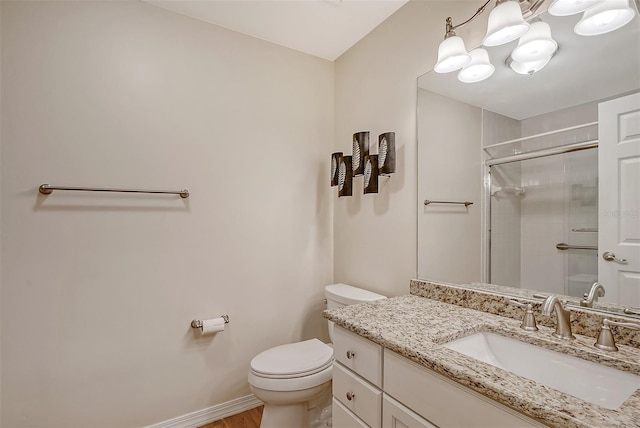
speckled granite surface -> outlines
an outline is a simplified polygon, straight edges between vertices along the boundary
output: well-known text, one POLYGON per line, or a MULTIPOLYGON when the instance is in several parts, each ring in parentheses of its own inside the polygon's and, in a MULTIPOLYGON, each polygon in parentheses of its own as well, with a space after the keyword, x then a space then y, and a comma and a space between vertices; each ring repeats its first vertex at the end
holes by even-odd
POLYGON ((352 331, 480 393, 550 426, 563 427, 640 427, 640 389, 617 410, 609 410, 547 387, 509 372, 478 361, 442 346, 446 342, 480 331, 491 331, 550 349, 556 350, 640 375, 640 349, 620 345, 620 351, 612 353, 598 350, 592 346, 594 341, 592 337, 577 336, 574 341, 563 341, 550 336, 553 329, 541 326, 539 332, 527 333, 519 328, 519 320, 496 315, 413 295, 408 295, 371 303, 355 305, 324 311, 324 317, 352 331))
MULTIPOLYGON (((540 314, 542 304, 540 300, 531 298, 535 291, 489 284, 454 285, 421 280, 410 280, 410 294, 461 306, 511 318, 522 319, 522 309, 509 305, 508 301, 515 297, 518 301, 532 303, 537 324, 555 328, 555 317, 545 317, 540 314)), ((630 322, 640 322, 640 319, 619 314, 606 314, 602 312, 579 306, 577 299, 571 309, 571 321, 573 333, 596 338, 605 317, 615 321, 630 322)), ((615 328, 614 335, 617 344, 622 344, 636 347, 640 347, 640 330, 634 330, 626 328, 615 328)))

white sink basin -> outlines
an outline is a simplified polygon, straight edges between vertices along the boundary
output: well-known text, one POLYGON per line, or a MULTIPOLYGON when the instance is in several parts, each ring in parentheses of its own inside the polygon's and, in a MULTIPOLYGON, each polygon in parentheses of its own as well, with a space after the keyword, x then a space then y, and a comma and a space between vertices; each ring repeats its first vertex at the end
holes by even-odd
POLYGON ((443 345, 445 347, 486 363, 511 372, 539 383, 608 409, 618 409, 640 386, 640 376, 536 346, 497 334, 486 332, 480 332, 450 342, 443 345))

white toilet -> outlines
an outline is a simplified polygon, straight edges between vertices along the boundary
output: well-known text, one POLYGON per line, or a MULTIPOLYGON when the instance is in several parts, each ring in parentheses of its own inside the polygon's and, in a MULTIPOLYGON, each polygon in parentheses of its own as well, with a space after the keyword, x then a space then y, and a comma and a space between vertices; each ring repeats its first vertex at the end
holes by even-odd
MULTIPOLYGON (((331 391, 333 348, 317 339, 310 340, 277 346, 262 352, 252 359, 248 380, 253 394, 265 403, 260 428, 299 428, 308 427, 313 424, 308 420, 308 410, 324 403, 330 403, 331 391)), ((338 308, 348 305, 385 299, 387 297, 345 284, 333 284, 325 287, 328 309, 338 308)), ((329 322, 329 334, 332 339, 333 322, 329 322)))

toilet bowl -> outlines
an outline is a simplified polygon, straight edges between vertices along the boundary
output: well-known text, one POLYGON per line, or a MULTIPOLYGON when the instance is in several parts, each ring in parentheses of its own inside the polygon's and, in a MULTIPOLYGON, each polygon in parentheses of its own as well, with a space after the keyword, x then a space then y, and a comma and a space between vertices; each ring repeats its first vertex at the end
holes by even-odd
MULTIPOLYGON (((277 346, 262 352, 252 359, 248 379, 251 390, 256 397, 265 403, 260 428, 301 428, 315 426, 330 426, 329 412, 314 412, 321 415, 319 420, 310 421, 308 410, 313 408, 324 407, 330 410, 333 348, 317 339, 311 339, 299 342, 277 346)), ((387 298, 378 294, 344 284, 333 284, 325 287, 328 309, 358 303, 369 302, 387 298)), ((330 337, 332 335, 333 322, 329 322, 330 337)))

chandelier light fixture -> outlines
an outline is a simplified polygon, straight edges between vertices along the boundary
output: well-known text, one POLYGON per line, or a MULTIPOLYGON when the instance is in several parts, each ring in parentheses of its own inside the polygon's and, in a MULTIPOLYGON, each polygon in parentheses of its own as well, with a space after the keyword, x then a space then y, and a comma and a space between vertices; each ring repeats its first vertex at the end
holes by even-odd
POLYGON ((631 21, 637 12, 629 5, 629 0, 604 0, 591 8, 586 10, 582 18, 575 27, 574 30, 577 34, 584 36, 592 36, 607 33, 619 29, 631 21))
POLYGON ((567 16, 583 12, 587 9, 597 4, 602 2, 602 0, 556 0, 549 6, 548 11, 551 15, 558 16, 567 16))
POLYGON ((463 39, 454 33, 450 16, 446 22, 447 29, 444 41, 439 45, 438 54, 438 59, 433 71, 440 73, 446 73, 457 70, 465 66, 471 61, 471 57, 467 52, 463 39))
POLYGON ((485 49, 478 48, 469 52, 471 59, 470 63, 461 70, 458 74, 458 78, 461 82, 468 83, 475 83, 486 79, 494 73, 495 67, 490 63, 488 53, 485 49))
POLYGON ((487 31, 483 41, 483 46, 497 46, 505 44, 514 40, 526 33, 529 28, 529 24, 524 20, 519 3, 515 0, 498 0, 495 7, 489 14, 487 31))
POLYGON ((534 18, 534 20, 530 25, 529 30, 520 38, 517 47, 511 52, 511 57, 514 61, 523 62, 539 61, 550 57, 556 52, 558 45, 551 35, 551 30, 550 26, 539 18, 534 18))
POLYGON ((465 83, 476 83, 488 78, 494 73, 495 67, 490 63, 488 51, 480 48, 467 53, 463 38, 456 35, 455 30, 469 23, 482 13, 491 2, 495 1, 495 5, 489 14, 486 34, 483 40, 483 45, 489 47, 503 45, 518 39, 518 43, 504 63, 517 74, 532 75, 546 66, 558 51, 558 43, 553 39, 551 26, 540 19, 541 5, 549 3, 547 10, 553 16, 565 16, 583 13, 583 17, 574 28, 575 33, 582 36, 590 36, 602 34, 619 29, 631 21, 636 16, 636 11, 629 0, 487 0, 472 17, 458 25, 454 25, 451 17, 447 17, 445 37, 438 50, 438 58, 433 70, 439 73, 447 73, 458 70, 458 79, 465 83))

